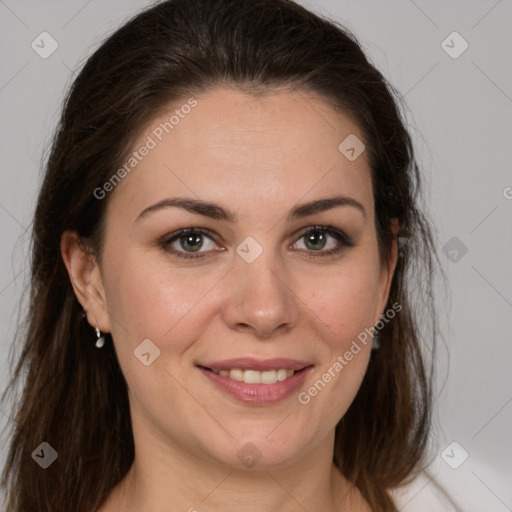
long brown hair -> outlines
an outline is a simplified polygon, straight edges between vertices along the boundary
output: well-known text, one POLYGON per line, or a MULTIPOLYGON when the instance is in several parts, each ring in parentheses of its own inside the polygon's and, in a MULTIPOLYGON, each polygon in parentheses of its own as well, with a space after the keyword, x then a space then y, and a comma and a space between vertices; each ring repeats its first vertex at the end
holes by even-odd
POLYGON ((359 489, 375 512, 397 511, 389 492, 421 468, 431 424, 432 398, 432 361, 438 333, 432 283, 437 257, 431 224, 422 206, 421 176, 400 106, 399 95, 365 55, 355 37, 341 25, 318 16, 290 0, 168 0, 142 11, 110 36, 86 62, 68 92, 49 155, 35 211, 32 234, 30 297, 26 320, 17 333, 21 351, 13 365, 12 378, 2 400, 21 382, 23 395, 14 401, 10 447, 1 482, 7 493, 6 508, 11 512, 96 511, 130 467, 135 457, 126 384, 111 342, 101 352, 94 347, 94 333, 82 316, 82 309, 74 294, 59 250, 62 233, 69 228, 91 242, 98 258, 101 252, 107 198, 99 201, 94 194, 121 166, 141 129, 167 104, 224 84, 249 93, 267 93, 282 85, 319 94, 334 108, 352 116, 364 132, 372 174, 379 249, 383 258, 389 257, 392 240, 391 219, 399 219, 400 252, 387 304, 401 304, 401 312, 380 330, 380 349, 373 352, 361 389, 336 429, 334 462, 359 489), (30 456, 42 442, 47 442, 58 451, 58 459, 44 471, 30 456))

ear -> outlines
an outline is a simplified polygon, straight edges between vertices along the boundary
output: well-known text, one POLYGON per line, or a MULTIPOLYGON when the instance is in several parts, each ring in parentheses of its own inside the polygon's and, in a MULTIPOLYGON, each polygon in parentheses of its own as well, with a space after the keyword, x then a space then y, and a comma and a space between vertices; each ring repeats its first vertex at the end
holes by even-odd
POLYGON ((78 300, 86 312, 89 324, 93 327, 97 326, 103 332, 110 332, 110 324, 107 309, 105 292, 100 270, 95 257, 89 247, 86 246, 75 231, 67 231, 63 233, 61 237, 60 250, 65 265, 75 294, 78 300))
POLYGON ((393 236, 388 260, 382 262, 379 278, 379 291, 380 295, 378 311, 378 316, 375 320, 375 324, 379 321, 380 317, 385 313, 385 308, 387 304, 392 280, 398 259, 398 238, 399 224, 398 219, 394 218, 391 221, 391 229, 393 236))

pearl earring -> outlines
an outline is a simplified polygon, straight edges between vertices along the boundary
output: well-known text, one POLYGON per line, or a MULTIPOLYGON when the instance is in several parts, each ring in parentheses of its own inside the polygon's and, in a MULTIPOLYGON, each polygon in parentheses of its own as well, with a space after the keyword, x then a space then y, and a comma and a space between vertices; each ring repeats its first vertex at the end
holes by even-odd
POLYGON ((96 344, 95 344, 97 348, 99 348, 103 347, 105 340, 104 336, 102 335, 98 327, 99 326, 96 326, 95 331, 96 331, 97 339, 96 344))

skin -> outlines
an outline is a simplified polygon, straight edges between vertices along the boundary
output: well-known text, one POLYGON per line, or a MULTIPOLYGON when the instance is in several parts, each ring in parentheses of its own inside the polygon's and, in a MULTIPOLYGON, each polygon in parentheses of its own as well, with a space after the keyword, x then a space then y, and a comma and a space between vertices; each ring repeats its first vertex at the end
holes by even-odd
MULTIPOLYGON (((136 453, 135 462, 125 479, 113 491, 100 511, 229 511, 370 511, 364 500, 332 464, 335 426, 351 404, 364 377, 371 352, 371 341, 305 406, 298 401, 297 393, 275 404, 260 406, 239 402, 218 389, 196 368, 196 363, 246 356, 259 359, 283 357, 309 361, 314 365, 300 391, 306 390, 344 354, 365 328, 375 325, 385 310, 398 252, 394 244, 388 262, 378 258, 370 169, 365 153, 350 162, 337 147, 351 133, 364 140, 359 126, 330 107, 320 96, 283 89, 259 98, 223 86, 196 97, 198 104, 108 195, 107 221, 101 264, 81 249, 74 232, 63 233, 61 250, 76 296, 86 311, 89 324, 111 333, 123 372, 127 379, 136 453), (211 229, 217 238, 202 237, 204 259, 180 259, 156 243, 165 235, 190 226, 211 229), (238 214, 238 223, 228 223, 170 206, 136 219, 143 209, 170 197, 190 197, 216 202, 238 214), (336 194, 351 197, 364 205, 365 215, 354 206, 339 206, 290 222, 285 217, 293 206, 336 194), (341 244, 329 234, 325 241, 307 245, 304 230, 313 225, 331 225, 352 237, 354 247, 342 246, 339 253, 324 257, 317 255, 341 244), (146 338, 160 348, 160 356, 149 366, 142 365, 132 352, 146 338), (235 252, 238 245, 250 235, 264 250, 254 262, 248 263, 235 252), (262 457, 252 469, 243 465, 236 454, 248 441, 257 447, 262 457)), ((186 99, 153 120, 133 147, 137 148, 186 99)), ((178 239, 171 246, 184 254, 198 254, 178 239)))

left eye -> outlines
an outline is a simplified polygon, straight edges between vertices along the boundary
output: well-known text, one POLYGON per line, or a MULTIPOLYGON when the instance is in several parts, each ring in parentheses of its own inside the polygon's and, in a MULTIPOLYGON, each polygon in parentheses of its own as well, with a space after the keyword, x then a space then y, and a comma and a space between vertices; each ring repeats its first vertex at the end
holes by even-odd
POLYGON ((304 240, 305 249, 310 249, 315 252, 322 251, 326 253, 330 253, 334 252, 342 240, 341 234, 339 234, 327 228, 317 227, 319 228, 311 228, 301 235, 300 240, 304 240), (330 247, 327 247, 329 237, 331 241, 330 247))

